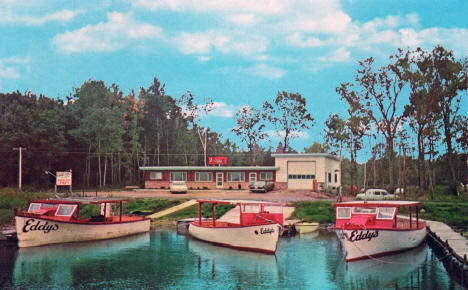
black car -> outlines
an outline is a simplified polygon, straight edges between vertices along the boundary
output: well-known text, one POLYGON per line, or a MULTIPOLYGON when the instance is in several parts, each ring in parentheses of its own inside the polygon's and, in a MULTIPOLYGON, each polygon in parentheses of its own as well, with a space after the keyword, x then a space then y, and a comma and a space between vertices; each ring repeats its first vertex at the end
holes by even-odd
POLYGON ((252 192, 261 192, 265 193, 274 189, 274 183, 267 181, 255 181, 253 184, 249 185, 249 190, 252 192))

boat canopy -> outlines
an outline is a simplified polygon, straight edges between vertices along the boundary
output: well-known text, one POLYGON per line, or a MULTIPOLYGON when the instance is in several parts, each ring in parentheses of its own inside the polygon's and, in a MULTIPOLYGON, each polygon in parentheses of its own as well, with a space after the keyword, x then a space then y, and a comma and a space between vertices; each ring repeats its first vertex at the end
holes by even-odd
POLYGON ((118 203, 122 202, 129 201, 129 199, 117 198, 106 198, 86 197, 76 197, 72 198, 58 198, 40 199, 31 201, 30 203, 37 203, 58 204, 77 204, 81 205, 90 204, 114 203, 118 203))
POLYGON ((390 200, 388 201, 352 201, 336 203, 333 205, 336 207, 389 207, 411 207, 418 206, 422 204, 420 201, 396 201, 390 200))
POLYGON ((232 204, 237 205, 235 204, 248 205, 258 205, 277 206, 285 206, 285 203, 271 202, 252 201, 238 200, 200 200, 202 199, 196 201, 199 203, 218 204, 232 204))

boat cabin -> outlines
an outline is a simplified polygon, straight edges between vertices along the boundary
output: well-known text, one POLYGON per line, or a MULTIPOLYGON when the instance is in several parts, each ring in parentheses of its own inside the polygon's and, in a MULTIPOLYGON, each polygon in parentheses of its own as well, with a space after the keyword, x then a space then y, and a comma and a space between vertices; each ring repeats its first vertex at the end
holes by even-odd
POLYGON ((34 200, 30 203, 27 212, 20 212, 15 208, 15 214, 27 217, 42 217, 51 220, 70 222, 87 222, 89 223, 100 222, 104 223, 109 222, 121 222, 126 220, 130 216, 123 216, 122 212, 123 210, 122 203, 128 199, 118 199, 74 198, 67 198, 63 199, 48 199, 34 200), (80 218, 80 206, 91 204, 100 205, 100 214, 96 216, 92 216, 88 218, 80 218), (118 205, 118 215, 114 215, 112 208, 113 203, 118 205))
POLYGON ((241 227, 258 225, 273 224, 280 223, 282 226, 284 222, 283 209, 283 204, 279 203, 269 203, 247 202, 216 201, 211 200, 197 200, 199 213, 198 214, 198 220, 194 224, 205 227, 241 227), (216 219, 216 204, 236 204, 239 208, 239 222, 221 221, 216 219), (202 207, 205 203, 211 205, 211 210, 212 216, 211 220, 202 219, 202 207))
POLYGON ((374 202, 358 201, 352 201, 350 202, 334 203, 336 218, 335 229, 377 229, 400 230, 410 230, 425 228, 425 223, 420 221, 418 213, 421 202, 407 201, 378 201, 374 202), (409 218, 398 217, 398 210, 403 207, 409 208, 408 209, 409 218))

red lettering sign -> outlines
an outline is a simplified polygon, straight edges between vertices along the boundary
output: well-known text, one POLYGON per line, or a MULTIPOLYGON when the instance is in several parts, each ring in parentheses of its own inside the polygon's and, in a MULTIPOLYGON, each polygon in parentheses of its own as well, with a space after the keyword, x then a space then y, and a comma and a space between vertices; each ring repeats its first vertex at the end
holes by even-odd
POLYGON ((227 163, 227 157, 225 156, 212 156, 208 157, 208 164, 211 165, 226 165, 227 163))

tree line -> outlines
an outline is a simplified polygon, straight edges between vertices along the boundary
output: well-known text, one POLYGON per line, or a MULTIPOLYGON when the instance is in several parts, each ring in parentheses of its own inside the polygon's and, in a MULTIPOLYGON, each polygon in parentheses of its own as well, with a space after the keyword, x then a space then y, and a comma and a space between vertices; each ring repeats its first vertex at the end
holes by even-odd
MULTIPOLYGON (((103 81, 87 80, 64 100, 35 95, 31 91, 0 94, 0 186, 17 184, 18 154, 13 148, 27 148, 23 153, 23 184, 37 185, 50 185, 55 180, 43 172, 72 169, 75 187, 100 187, 128 184, 142 184, 142 173, 139 166, 206 165, 207 155, 227 155, 230 165, 273 165, 272 148, 263 148, 259 143, 270 138, 267 129, 274 129, 281 138, 283 151, 294 151, 289 142, 316 124, 314 118, 307 109, 307 99, 300 94, 281 91, 271 101, 265 101, 260 108, 245 106, 237 111, 233 131, 245 145, 246 151, 234 142, 200 124, 200 119, 214 108, 214 100, 194 96, 189 90, 178 98, 167 95, 163 84, 155 77, 151 86, 124 94, 116 83, 108 86, 103 81)), ((347 107, 346 117, 332 112, 324 125, 324 144, 315 142, 304 152, 329 152, 341 156, 350 156, 343 163, 343 184, 356 184, 364 178, 364 184, 406 187, 406 184, 416 184, 423 190, 444 179, 453 183, 466 179, 466 174, 456 171, 460 168, 461 152, 467 152, 468 134, 466 108, 460 108, 462 94, 467 88, 467 61, 455 59, 452 52, 437 45, 432 51, 401 49, 389 58, 389 63, 377 68, 373 57, 360 61, 354 80, 339 85, 335 90, 347 107), (365 175, 359 173, 362 166, 356 162, 364 147, 370 147, 372 156, 365 166, 370 168, 365 175), (416 138, 416 148, 411 147, 411 138, 416 138), (412 150, 416 150, 418 157, 413 161, 412 150), (417 166, 416 173, 412 170, 414 162, 417 166), (445 153, 439 152, 442 147, 446 148, 445 153)))
POLYGON ((468 130, 467 107, 460 108, 461 99, 467 88, 467 59, 457 60, 451 51, 437 45, 432 51, 426 51, 420 48, 414 49, 398 49, 397 53, 390 56, 388 64, 376 68, 375 59, 371 57, 359 62, 359 67, 353 81, 343 83, 335 90, 347 106, 348 115, 344 118, 336 114, 331 114, 325 124, 326 147, 336 152, 345 149, 349 152, 352 169, 350 171, 352 185, 357 183, 356 156, 363 147, 366 139, 373 140, 371 161, 374 172, 373 180, 375 185, 375 163, 380 153, 387 163, 388 186, 392 189, 397 186, 406 188, 408 181, 407 151, 415 150, 417 155, 417 184, 420 190, 424 192, 435 185, 437 164, 447 163, 447 171, 442 174, 454 189, 460 181, 466 182, 466 155, 456 154, 455 141, 461 154, 468 151, 468 130), (398 174, 395 173, 397 150, 403 162, 398 162, 398 174), (442 147, 446 149, 445 153, 439 152, 442 147), (415 149, 411 146, 415 138, 415 149), (381 137, 385 142, 377 142, 381 137), (398 175, 398 184, 394 181, 398 175))

